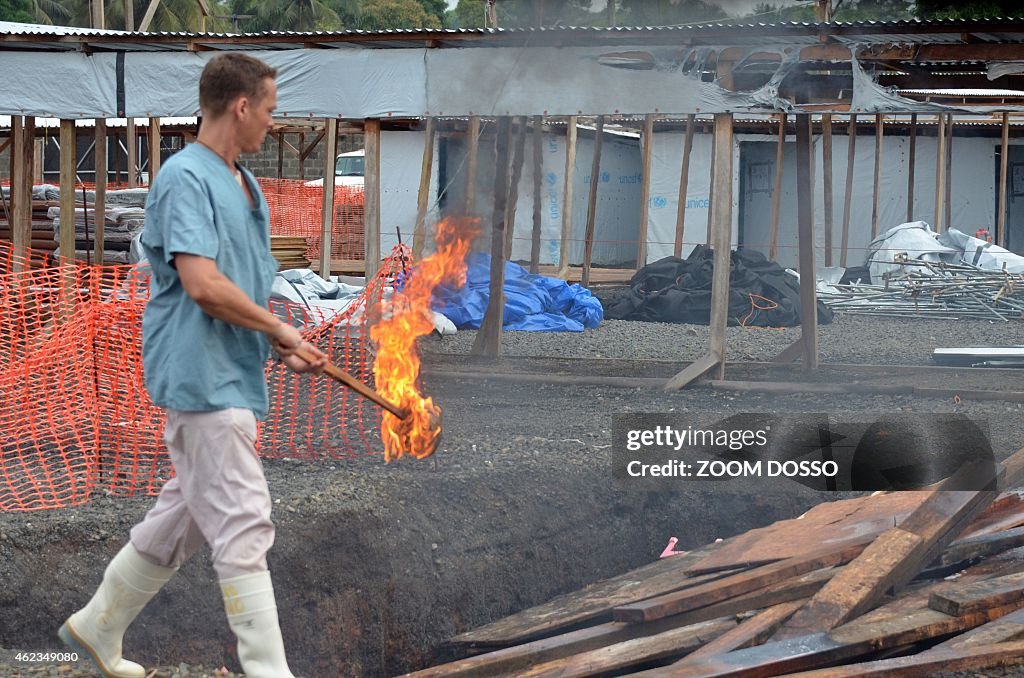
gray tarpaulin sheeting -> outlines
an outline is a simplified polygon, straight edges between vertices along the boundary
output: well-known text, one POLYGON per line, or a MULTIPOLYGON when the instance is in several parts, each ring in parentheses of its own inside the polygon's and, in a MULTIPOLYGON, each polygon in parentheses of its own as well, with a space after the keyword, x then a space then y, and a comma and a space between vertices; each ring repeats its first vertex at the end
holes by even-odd
MULTIPOLYGON (((797 62, 793 54, 781 61, 773 78, 753 92, 730 92, 711 82, 703 82, 686 59, 719 52, 724 46, 674 50, 654 49, 642 44, 607 47, 517 47, 422 49, 308 49, 256 50, 249 53, 279 68, 278 115, 352 118, 490 115, 536 115, 684 113, 795 111, 799 108, 777 96, 778 84, 797 62), (648 53, 654 66, 648 70, 625 68, 619 54, 648 53)), ((0 69, 6 75, 0 85, 0 114, 71 118, 115 117, 117 107, 117 53, 0 51, 0 69)), ((124 96, 127 116, 193 116, 198 110, 196 86, 202 66, 218 52, 132 51, 124 54, 124 96)), ((988 112, 994 107, 943 106, 905 99, 880 86, 855 61, 852 99, 854 112, 935 111, 988 112)), ((749 51, 779 51, 782 46, 766 44, 749 51)), ((1003 104, 998 110, 1020 110, 1003 104)))

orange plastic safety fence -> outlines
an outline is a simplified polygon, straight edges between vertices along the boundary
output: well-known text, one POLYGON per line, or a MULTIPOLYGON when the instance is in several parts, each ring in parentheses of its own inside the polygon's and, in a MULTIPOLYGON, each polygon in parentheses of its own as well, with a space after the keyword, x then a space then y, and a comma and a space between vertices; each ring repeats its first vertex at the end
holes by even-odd
MULTIPOLYGON (((148 275, 132 266, 89 266, 81 262, 34 269, 13 254, 10 243, 0 242, 0 511, 24 511, 82 504, 98 493, 120 496, 157 493, 173 473, 161 439, 164 413, 150 402, 144 386, 141 352, 141 320, 149 292, 148 275)), ((263 456, 322 459, 381 453, 379 409, 325 376, 296 375, 272 359, 266 368, 270 392, 270 413, 261 426, 260 451, 263 456)), ((333 362, 368 383, 372 382, 372 351, 366 326, 367 309, 377 309, 385 287, 402 267, 401 257, 394 255, 362 294, 340 313, 283 302, 271 302, 272 310, 302 328, 305 336, 328 354, 333 362)))
MULTIPOLYGON (((307 258, 317 262, 320 258, 322 237, 323 186, 308 186, 303 181, 269 178, 258 178, 269 206, 272 234, 305 237, 307 242, 307 258)), ((334 205, 331 235, 331 258, 345 260, 363 260, 364 254, 363 186, 334 186, 334 205)))

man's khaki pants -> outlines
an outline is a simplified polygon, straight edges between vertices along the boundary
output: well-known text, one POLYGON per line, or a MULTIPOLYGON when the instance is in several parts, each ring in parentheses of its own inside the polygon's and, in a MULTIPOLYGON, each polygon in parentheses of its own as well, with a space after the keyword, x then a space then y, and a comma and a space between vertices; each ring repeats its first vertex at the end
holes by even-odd
POLYGON ((131 542, 139 552, 156 564, 167 567, 178 567, 201 547, 204 541, 211 545, 214 565, 220 580, 267 570, 266 555, 274 540, 275 528, 270 518, 271 502, 261 462, 255 450, 256 419, 249 409, 232 408, 210 412, 184 412, 168 409, 164 438, 176 475, 163 488, 155 505, 131 532, 131 542))

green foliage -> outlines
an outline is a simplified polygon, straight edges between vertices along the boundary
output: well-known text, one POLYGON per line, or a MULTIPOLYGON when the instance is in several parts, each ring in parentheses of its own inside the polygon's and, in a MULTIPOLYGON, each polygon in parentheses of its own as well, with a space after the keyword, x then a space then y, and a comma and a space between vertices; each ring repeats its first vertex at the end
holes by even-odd
POLYGON ((618 9, 615 22, 617 26, 665 26, 728 19, 727 13, 713 0, 706 1, 702 0, 618 0, 618 9))
POLYGON ((29 23, 66 25, 78 0, 29 0, 25 2, 16 1, 11 3, 15 7, 28 6, 29 23))
POLYGON ((1024 16, 1024 6, 1017 0, 984 0, 972 2, 951 2, 947 0, 917 0, 916 7, 918 15, 923 19, 975 19, 1024 16))
POLYGON ((419 0, 419 1, 427 12, 433 16, 436 17, 440 25, 444 24, 447 12, 447 4, 446 0, 419 0))
POLYGON ((28 0, 0 0, 0 21, 10 21, 15 22, 30 23, 34 21, 32 10, 32 3, 28 0))
MULTIPOLYGON (((507 28, 539 26, 549 27, 556 26, 581 26, 604 25, 604 13, 594 13, 589 11, 591 0, 498 0, 497 4, 498 26, 507 28)), ((485 26, 485 0, 459 0, 458 5, 447 14, 447 25, 456 28, 480 28, 485 26)))
POLYGON ((429 12, 420 0, 363 0, 356 27, 368 30, 382 30, 403 28, 408 29, 434 29, 441 28, 442 22, 437 16, 429 12))
POLYGON ((335 7, 335 3, 327 2, 323 0, 229 0, 228 7, 232 15, 247 15, 251 17, 239 22, 239 30, 246 32, 279 31, 327 31, 338 30, 344 27, 346 23, 335 7))
MULTIPOLYGON (((194 0, 162 0, 157 8, 148 30, 152 32, 172 32, 176 31, 197 32, 204 29, 203 18, 198 3, 194 0)), ((124 6, 123 0, 106 0, 104 8, 105 28, 125 29, 124 6)), ((91 26, 88 0, 68 0, 72 10, 68 23, 72 25, 91 26)), ((132 0, 134 25, 137 30, 149 5, 149 0, 132 0)), ((205 25, 206 31, 228 30, 228 23, 224 20, 207 17, 205 25)), ((218 15, 226 14, 223 7, 211 2, 211 13, 218 15)))
MULTIPOLYGON (((907 20, 914 18, 913 4, 912 0, 841 0, 832 0, 833 12, 833 21, 844 22, 867 21, 884 21, 907 20)), ((817 20, 813 2, 782 7, 767 3, 760 3, 751 14, 742 18, 762 23, 785 22, 813 22, 817 20)))

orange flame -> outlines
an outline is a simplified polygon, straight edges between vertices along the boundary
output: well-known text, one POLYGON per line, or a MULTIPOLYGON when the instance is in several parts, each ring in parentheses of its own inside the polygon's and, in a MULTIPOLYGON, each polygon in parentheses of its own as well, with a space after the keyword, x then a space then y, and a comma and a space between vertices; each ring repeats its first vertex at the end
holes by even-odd
POLYGON ((442 283, 461 285, 465 283, 466 267, 465 258, 478 231, 478 219, 448 218, 438 223, 436 236, 437 252, 418 263, 407 280, 402 290, 393 294, 388 311, 370 330, 371 336, 378 346, 374 369, 376 388, 384 398, 410 412, 408 417, 400 419, 386 410, 383 415, 381 434, 384 445, 385 460, 389 462, 407 453, 417 458, 429 456, 436 448, 441 432, 439 407, 419 393, 418 384, 421 363, 415 341, 434 330, 431 308, 433 288, 442 283))

